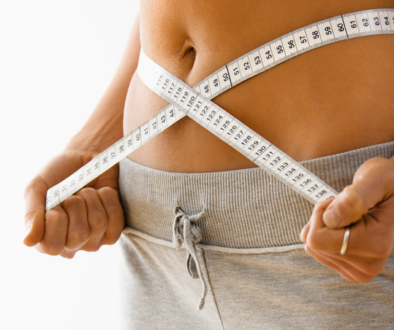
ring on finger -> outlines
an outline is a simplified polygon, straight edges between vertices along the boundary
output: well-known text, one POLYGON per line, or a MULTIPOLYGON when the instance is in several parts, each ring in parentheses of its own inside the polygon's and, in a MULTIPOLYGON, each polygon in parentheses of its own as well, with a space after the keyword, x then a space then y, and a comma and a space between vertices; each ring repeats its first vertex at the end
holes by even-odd
POLYGON ((341 255, 345 255, 348 247, 348 243, 350 234, 350 226, 346 226, 345 229, 343 241, 342 246, 340 252, 341 255))

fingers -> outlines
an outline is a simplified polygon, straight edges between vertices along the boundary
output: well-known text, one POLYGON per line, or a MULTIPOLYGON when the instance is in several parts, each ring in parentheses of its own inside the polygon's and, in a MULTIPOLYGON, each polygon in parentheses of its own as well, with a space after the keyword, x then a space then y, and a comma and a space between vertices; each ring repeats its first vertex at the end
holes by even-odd
POLYGON ((71 196, 63 202, 63 206, 67 214, 68 218, 68 227, 66 239, 65 248, 72 250, 76 250, 86 243, 90 236, 90 228, 88 222, 87 211, 87 207, 85 201, 82 197, 78 196, 71 196))
POLYGON ((31 181, 27 187, 26 187, 24 195, 25 199, 25 219, 26 235, 23 241, 25 245, 30 247, 35 245, 40 242, 44 234, 45 211, 46 199, 46 192, 48 188, 44 181, 39 177, 37 177, 31 181))
POLYGON ((311 252, 312 251, 322 259, 330 260, 331 262, 336 264, 339 267, 345 270, 356 280, 360 282, 364 282, 369 281, 375 276, 381 272, 386 264, 387 258, 376 258, 368 257, 360 255, 340 255, 328 253, 325 251, 319 250, 315 250, 308 248, 311 252))
POLYGON ((348 280, 354 282, 367 282, 371 280, 382 271, 387 261, 387 258, 373 258, 360 255, 349 255, 347 254, 343 256, 338 254, 329 253, 323 250, 317 249, 313 249, 307 245, 305 247, 305 251, 318 261, 328 267, 332 269, 348 280))
POLYGON ((45 232, 43 238, 37 248, 39 251, 53 256, 58 255, 62 252, 64 248, 66 243, 68 224, 68 218, 67 214, 61 206, 57 206, 52 209, 46 213, 45 228, 45 232))
POLYGON ((356 222, 373 207, 390 197, 394 192, 394 163, 384 158, 372 158, 366 162, 359 168, 354 177, 353 184, 347 187, 337 196, 333 202, 327 209, 323 216, 323 220, 326 226, 332 228, 342 228, 356 222))
POLYGON ((306 245, 305 246, 305 251, 310 255, 316 260, 322 264, 335 271, 342 276, 342 277, 351 282, 356 282, 356 280, 353 276, 342 268, 337 264, 325 257, 321 257, 321 255, 310 248, 306 245))
POLYGON ((300 240, 305 243, 310 229, 310 222, 308 222, 307 225, 305 225, 300 234, 300 240))
MULTIPOLYGON (((118 239, 124 227, 124 219, 122 207, 119 198, 118 194, 114 189, 106 187, 98 190, 91 188, 83 189, 77 194, 86 204, 87 217, 79 220, 79 224, 74 226, 76 234, 73 242, 67 241, 68 242, 61 256, 67 258, 73 258, 78 249, 90 252, 98 251, 101 246, 105 244, 114 244, 118 239), (89 232, 89 236, 87 240, 85 238, 86 228, 89 232), (86 219, 86 222, 81 221, 86 219)), ((72 211, 67 211, 69 215, 74 213, 77 215, 84 211, 76 209, 72 211)), ((72 222, 70 216, 69 235, 72 231, 71 226, 72 222)))
POLYGON ((377 221, 373 216, 375 213, 381 217, 385 213, 384 209, 392 209, 391 198, 364 216, 362 220, 351 226, 347 251, 344 256, 340 255, 340 251, 343 244, 345 229, 341 228, 337 229, 333 229, 326 227, 323 221, 322 216, 325 211, 331 204, 327 201, 317 204, 309 222, 304 228, 300 235, 301 240, 306 243, 305 250, 309 254, 319 262, 332 269, 348 280, 354 282, 366 282, 371 280, 382 271, 393 249, 393 239, 392 230, 381 221, 377 221))
MULTIPOLYGON (((310 221, 302 233, 302 239, 309 248, 318 251, 324 251, 332 254, 339 255, 342 246, 345 229, 331 229, 325 226, 325 223, 321 220, 327 206, 328 202, 323 202, 316 205, 313 211, 310 221)), ((351 234, 348 241, 347 254, 351 254, 352 250, 356 249, 353 243, 354 239, 354 232, 357 225, 353 225, 351 230, 351 234)))
MULTIPOLYGON (((354 256, 361 255, 365 258, 371 258, 380 259, 389 257, 393 248, 393 241, 392 228, 387 227, 378 222, 368 213, 359 221, 351 226, 346 256, 354 256)), ((310 222, 303 231, 301 239, 312 249, 318 251, 323 251, 335 255, 339 255, 343 243, 345 228, 333 229, 326 227, 322 219, 322 215, 324 212, 324 204, 321 204, 314 209, 310 222)))
POLYGON ((69 196, 62 204, 55 207, 46 213, 45 232, 40 244, 38 244, 37 248, 40 252, 48 254, 52 256, 62 254, 66 248, 73 250, 75 250, 82 246, 89 238, 90 231, 87 219, 87 213, 85 201, 80 196, 69 196))
POLYGON ((101 188, 98 193, 103 204, 109 221, 108 227, 102 240, 102 244, 114 244, 118 240, 121 233, 124 227, 125 222, 124 217, 122 206, 119 199, 118 193, 114 189, 108 188, 101 188))
POLYGON ((349 186, 330 202, 326 201, 316 205, 310 220, 299 236, 306 245, 304 250, 321 263, 332 269, 349 281, 366 282, 371 280, 382 271, 394 248, 394 226, 393 222, 394 196, 394 159, 373 158, 364 163, 355 174, 352 185, 349 186), (346 254, 340 256, 340 251, 344 241, 345 227, 351 225, 346 254))
POLYGON ((344 258, 327 255, 318 251, 313 250, 306 246, 305 251, 309 254, 316 260, 335 271, 348 281, 353 282, 368 282, 372 280, 377 273, 369 274, 365 272, 363 268, 357 267, 350 262, 349 262, 344 258))
MULTIPOLYGON (((329 199, 320 202, 315 205, 313 212, 312 217, 322 215, 326 209, 333 201, 333 199, 329 199)), ((310 221, 306 224, 308 225, 305 225, 300 234, 300 237, 301 241, 305 243, 307 239, 311 224, 311 221, 310 221)))
POLYGON ((308 232, 303 236, 305 237, 304 241, 308 247, 314 250, 322 250, 326 251, 330 253, 339 253, 342 245, 342 240, 345 229, 331 230, 327 228, 322 220, 322 217, 326 209, 329 205, 328 201, 325 201, 316 205, 313 211, 309 224, 308 232))
POLYGON ((91 182, 90 186, 95 188, 84 188, 74 196, 69 197, 61 204, 46 213, 46 195, 48 188, 70 175, 92 158, 94 154, 75 150, 70 150, 58 155, 47 164, 26 188, 25 193, 26 209, 25 214, 26 236, 23 243, 28 246, 35 246, 39 251, 52 255, 61 255, 68 258, 73 257, 78 250, 97 251, 102 244, 114 244, 119 237, 124 225, 124 216, 117 191, 119 166, 114 166, 108 171, 91 182))
POLYGON ((85 188, 78 192, 77 195, 68 197, 62 204, 57 206, 46 213, 44 233, 40 243, 35 246, 40 252, 52 255, 60 255, 66 258, 72 258, 78 250, 93 251, 97 251, 104 244, 114 244, 118 239, 124 227, 124 218, 122 208, 117 191, 109 187, 96 190, 92 188, 85 188))
POLYGON ((76 194, 85 200, 87 208, 87 220, 90 230, 90 234, 88 242, 82 247, 83 250, 88 251, 96 251, 100 248, 102 239, 108 227, 109 223, 107 213, 105 209, 101 199, 100 199, 98 191, 92 188, 85 188, 76 194))

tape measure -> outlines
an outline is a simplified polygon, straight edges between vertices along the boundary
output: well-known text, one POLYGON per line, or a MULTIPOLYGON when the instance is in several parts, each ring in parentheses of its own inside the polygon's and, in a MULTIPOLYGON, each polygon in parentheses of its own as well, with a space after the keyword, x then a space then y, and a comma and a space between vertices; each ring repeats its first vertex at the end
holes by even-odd
POLYGON ((394 34, 394 9, 375 9, 347 14, 324 20, 289 33, 247 53, 216 71, 192 88, 148 58, 145 53, 141 51, 137 72, 144 83, 151 89, 171 104, 101 153, 76 172, 47 191, 46 210, 49 210, 73 194, 155 136, 182 118, 187 115, 215 135, 233 147, 256 164, 289 186, 314 204, 322 200, 336 196, 337 192, 327 184, 290 157, 210 100, 232 87, 295 56, 318 47, 346 39, 377 34, 394 34))

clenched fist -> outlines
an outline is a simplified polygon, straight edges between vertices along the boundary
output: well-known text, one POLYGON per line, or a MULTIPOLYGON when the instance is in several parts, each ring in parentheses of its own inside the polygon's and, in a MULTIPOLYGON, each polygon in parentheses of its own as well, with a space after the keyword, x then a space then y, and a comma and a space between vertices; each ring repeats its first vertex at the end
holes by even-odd
POLYGON ((46 193, 48 189, 63 180, 94 158, 98 154, 73 150, 63 152, 50 161, 28 185, 25 191, 25 223, 27 233, 23 243, 28 246, 35 246, 38 251, 51 255, 59 255, 66 258, 72 258, 78 250, 97 251, 102 245, 115 243, 118 239, 124 226, 124 216, 119 197, 118 184, 118 165, 114 166, 74 195, 69 197, 59 205, 45 213, 46 193))
POLYGON ((373 158, 364 163, 356 172, 352 184, 345 188, 336 198, 318 203, 315 207, 311 218, 300 234, 301 239, 305 244, 305 250, 315 259, 338 273, 347 280, 353 282, 366 282, 371 280, 382 271, 394 249, 394 157, 389 160, 384 158, 373 158), (339 255, 343 243, 346 226, 351 226, 346 255, 339 255))

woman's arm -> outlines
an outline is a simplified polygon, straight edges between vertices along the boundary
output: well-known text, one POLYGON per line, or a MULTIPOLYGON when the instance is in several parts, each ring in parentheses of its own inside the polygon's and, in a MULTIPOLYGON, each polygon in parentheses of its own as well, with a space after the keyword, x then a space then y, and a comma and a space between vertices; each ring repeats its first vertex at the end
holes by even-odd
POLYGON ((97 251, 102 244, 114 244, 119 237, 124 225, 123 213, 119 199, 118 188, 118 166, 115 166, 59 205, 45 213, 46 193, 47 189, 59 183, 96 156, 123 136, 123 115, 124 105, 130 81, 137 67, 140 49, 139 26, 139 14, 135 20, 123 57, 111 83, 95 109, 88 120, 78 133, 70 140, 63 152, 51 160, 33 179, 25 189, 25 224, 27 233, 23 243, 28 246, 34 246, 43 253, 71 258, 78 250, 97 251))
POLYGON ((134 22, 124 53, 114 77, 100 101, 88 120, 78 133, 71 139, 66 148, 66 149, 80 149, 92 151, 103 151, 123 136, 123 116, 124 106, 129 85, 132 77, 137 68, 140 49, 140 19, 138 14, 134 22))

